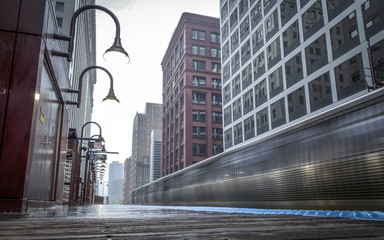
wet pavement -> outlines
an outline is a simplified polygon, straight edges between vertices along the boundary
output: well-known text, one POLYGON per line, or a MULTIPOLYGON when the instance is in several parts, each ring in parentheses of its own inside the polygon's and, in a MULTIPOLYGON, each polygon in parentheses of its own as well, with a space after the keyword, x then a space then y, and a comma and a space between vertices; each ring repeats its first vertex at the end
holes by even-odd
POLYGON ((90 206, 68 208, 60 206, 48 209, 36 209, 23 213, 0 213, 0 239, 180 239, 184 240, 201 239, 220 239, 224 240, 243 239, 358 239, 384 239, 384 221, 355 219, 336 217, 338 218, 293 215, 287 214, 270 214, 266 212, 262 214, 223 211, 212 208, 188 208, 118 205, 92 205, 90 206))

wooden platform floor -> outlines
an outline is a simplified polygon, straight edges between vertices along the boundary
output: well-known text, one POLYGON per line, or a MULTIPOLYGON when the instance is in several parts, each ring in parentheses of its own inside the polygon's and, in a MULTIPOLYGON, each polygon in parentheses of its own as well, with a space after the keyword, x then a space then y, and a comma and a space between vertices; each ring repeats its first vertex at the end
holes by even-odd
POLYGON ((155 240, 172 239, 190 240, 195 239, 213 239, 217 240, 252 239, 268 240, 281 239, 380 239, 384 239, 384 221, 361 220, 340 218, 310 217, 286 215, 260 215, 218 212, 206 212, 179 210, 159 209, 154 208, 108 205, 94 206, 69 209, 64 207, 58 207, 51 209, 42 209, 30 211, 26 213, 0 213, 0 239, 141 239, 155 240))

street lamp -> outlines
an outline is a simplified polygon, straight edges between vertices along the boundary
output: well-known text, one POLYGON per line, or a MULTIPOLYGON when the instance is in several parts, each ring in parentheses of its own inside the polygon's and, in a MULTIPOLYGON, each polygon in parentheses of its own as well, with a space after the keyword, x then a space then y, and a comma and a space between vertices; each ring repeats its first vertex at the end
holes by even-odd
POLYGON ((120 36, 120 26, 119 22, 117 18, 113 13, 113 12, 106 8, 98 5, 88 5, 80 8, 74 13, 71 19, 70 36, 66 36, 58 34, 54 34, 52 38, 59 40, 68 41, 69 43, 68 48, 68 52, 64 52, 52 50, 52 56, 66 57, 68 62, 72 61, 73 48, 74 42, 75 28, 76 20, 80 13, 87 10, 91 9, 95 9, 103 11, 110 15, 113 19, 115 23, 116 27, 116 32, 114 41, 112 45, 104 54, 104 60, 110 60, 110 55, 121 55, 124 60, 127 64, 130 60, 129 56, 122 46, 120 36))
MULTIPOLYGON (((82 127, 81 133, 80 144, 80 149, 79 151, 81 156, 82 148, 84 146, 82 146, 84 138, 83 139, 84 130, 85 126, 89 124, 94 124, 98 126, 99 130, 98 139, 101 141, 103 141, 102 132, 100 125, 98 123, 91 121, 90 122, 86 122, 82 127)), ((82 204, 85 204, 86 200, 86 191, 87 187, 88 171, 89 166, 88 162, 88 158, 86 158, 85 166, 85 170, 83 188, 83 195, 82 204)))
POLYGON ((108 75, 110 79, 110 87, 108 95, 102 100, 104 101, 109 100, 113 100, 118 102, 119 103, 120 103, 118 99, 116 98, 113 87, 113 78, 110 72, 106 69, 100 66, 92 66, 85 68, 81 73, 79 79, 79 83, 78 90, 71 89, 67 89, 68 92, 73 93, 77 93, 78 97, 76 102, 74 101, 66 101, 66 105, 67 104, 77 105, 77 107, 80 108, 82 91, 82 83, 84 74, 89 70, 94 69, 100 69, 106 72, 108 75))

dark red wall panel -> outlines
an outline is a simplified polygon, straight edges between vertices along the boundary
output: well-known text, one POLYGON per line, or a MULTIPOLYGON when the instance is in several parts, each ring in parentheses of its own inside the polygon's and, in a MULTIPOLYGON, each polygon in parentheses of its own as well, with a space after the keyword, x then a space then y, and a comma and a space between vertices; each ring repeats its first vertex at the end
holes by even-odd
POLYGON ((11 78, 10 89, 4 125, 3 141, 0 158, 0 198, 19 198, 23 197, 24 187, 27 175, 26 170, 27 165, 34 106, 34 98, 41 55, 41 37, 21 34, 17 35, 16 47, 11 78))
POLYGON ((6 105, 8 96, 10 78, 11 76, 11 71, 13 55, 15 42, 15 38, 16 34, 7 32, 0 31, 0 147, 2 144, 2 137, 4 122, 6 105))
POLYGON ((20 0, 1 0, 0 15, 0 30, 15 31, 16 31, 17 27, 18 19, 19 14, 20 0))

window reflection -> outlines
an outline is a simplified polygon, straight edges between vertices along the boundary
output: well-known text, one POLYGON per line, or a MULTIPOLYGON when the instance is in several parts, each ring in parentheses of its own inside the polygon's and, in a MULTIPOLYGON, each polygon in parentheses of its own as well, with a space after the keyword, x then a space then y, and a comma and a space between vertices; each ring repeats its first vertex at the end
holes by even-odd
POLYGON ((326 73, 315 79, 308 84, 309 89, 309 93, 311 110, 312 112, 324 107, 332 103, 332 99, 331 84, 329 78, 329 72, 326 72, 326 73))
POLYGON ((305 41, 307 39, 324 25, 323 20, 323 14, 321 0, 317 0, 302 16, 303 28, 304 37, 305 41))
POLYGON ((309 75, 322 67, 328 63, 327 50, 326 39, 324 34, 317 39, 313 42, 305 49, 306 59, 307 69, 308 75, 309 75))
POLYGON ((358 36, 359 36, 355 11, 354 11, 345 18, 337 24, 332 28, 330 30, 332 47, 333 57, 335 59, 342 55, 353 48, 359 44, 359 40, 358 36))
POLYGON ((286 80, 287 84, 287 88, 293 85, 302 79, 303 79, 302 62, 301 54, 300 52, 288 61, 286 62, 285 66, 286 80))
POLYGON ((281 99, 272 104, 271 105, 271 116, 272 128, 275 128, 282 125, 286 123, 285 110, 284 98, 281 98, 281 99))
POLYGON ((345 98, 365 89, 366 89, 365 78, 364 66, 363 65, 361 53, 355 56, 344 62, 335 68, 334 67, 336 82, 338 101, 345 98))
POLYGON ((295 49, 300 45, 300 34, 299 27, 297 19, 296 21, 292 23, 292 25, 288 27, 286 31, 283 32, 283 40, 284 54, 286 55, 293 51, 295 49))
POLYGON ((268 108, 264 108, 264 109, 256 113, 256 118, 257 134, 259 135, 268 131, 269 130, 268 115, 268 108))
POLYGON ((270 98, 274 97, 275 96, 283 91, 283 82, 282 67, 279 67, 279 68, 269 75, 269 82, 270 94, 270 98))
POLYGON ((266 102, 267 100, 266 80, 267 79, 264 79, 258 83, 255 87, 255 106, 257 107, 266 102))
POLYGON ((306 109, 305 94, 304 87, 301 87, 296 90, 287 96, 288 100, 289 120, 290 121, 292 121, 303 116, 307 113, 306 109))

